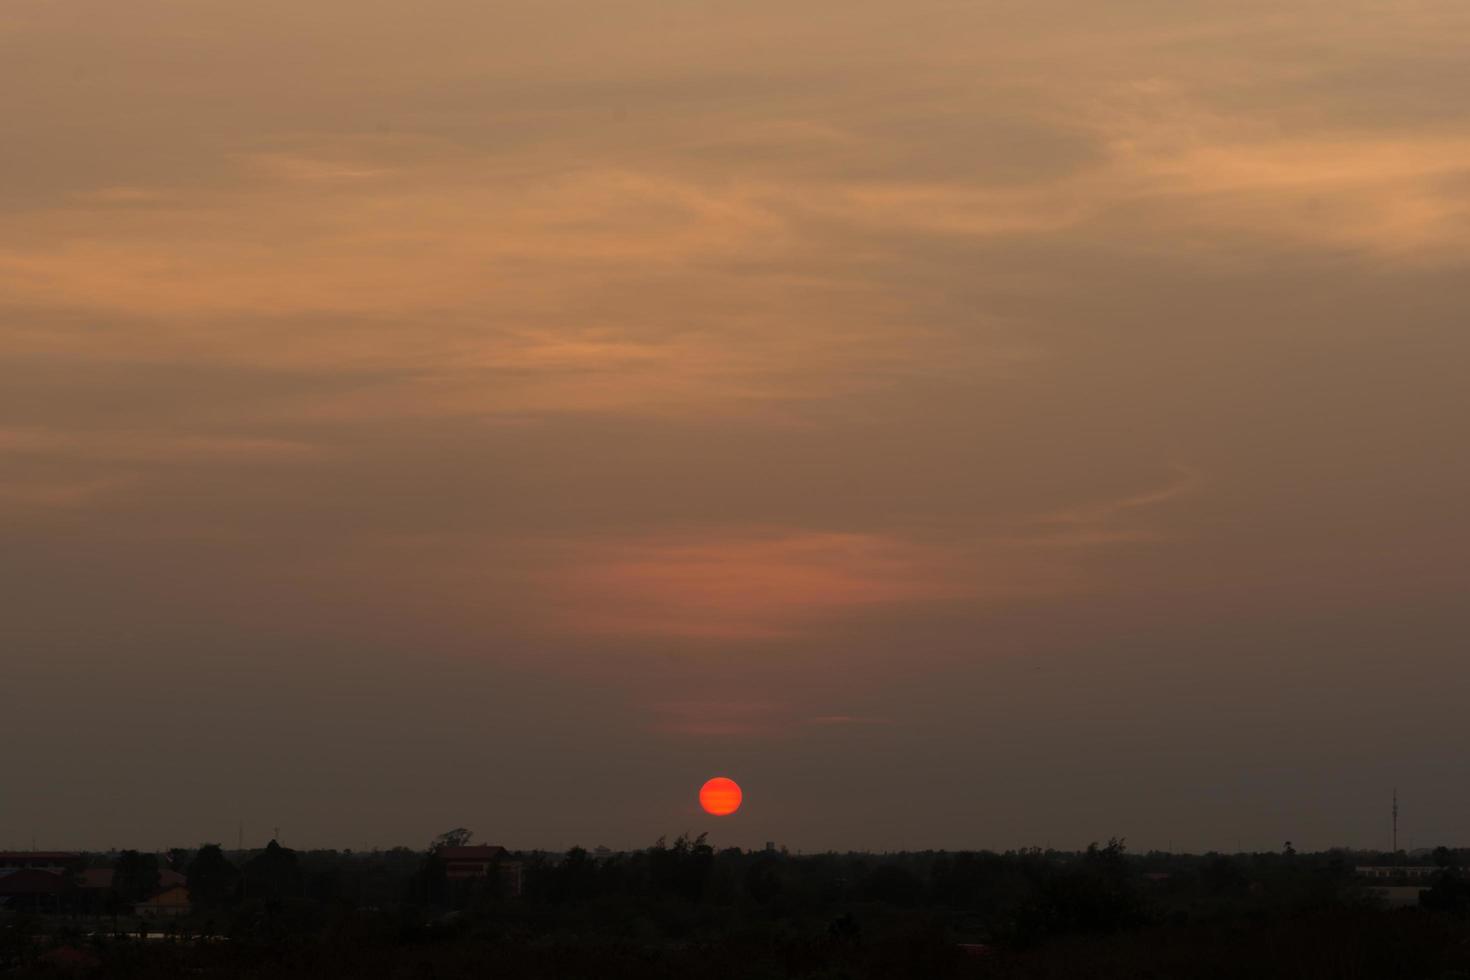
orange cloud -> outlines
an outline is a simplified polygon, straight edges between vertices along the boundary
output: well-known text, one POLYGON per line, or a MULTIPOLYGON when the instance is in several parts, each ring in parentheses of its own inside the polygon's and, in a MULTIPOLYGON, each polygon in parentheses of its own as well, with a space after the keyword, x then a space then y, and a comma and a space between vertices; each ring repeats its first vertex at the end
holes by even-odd
POLYGON ((694 538, 670 538, 577 546, 549 582, 571 629, 584 632, 723 639, 764 639, 791 635, 813 621, 864 608, 954 598, 970 588, 946 551, 879 534, 790 531, 759 534, 724 533, 694 538))
POLYGON ((779 734, 789 727, 788 709, 774 702, 754 701, 722 701, 694 700, 659 703, 651 707, 654 718, 651 728, 656 731, 669 734, 703 736, 763 736, 779 734))
POLYGON ((817 716, 809 719, 811 724, 821 726, 835 727, 885 725, 891 724, 891 720, 887 718, 842 714, 817 716))
MULTIPOLYGON (((7 504, 22 510, 23 514, 28 514, 32 508, 51 509, 63 509, 81 507, 92 504, 99 499, 136 486, 141 480, 136 474, 115 474, 93 478, 64 480, 32 478, 0 481, 0 505, 7 504)), ((7 516, 4 508, 0 508, 0 518, 7 516)))
POLYGON ((232 435, 205 435, 128 431, 63 431, 52 429, 0 428, 0 454, 76 458, 102 461, 207 463, 212 462, 257 462, 301 459, 316 455, 320 450, 311 444, 294 440, 232 435))
POLYGON ((1142 521, 1143 513, 1190 493, 1201 480, 1194 470, 1180 466, 1175 477, 1160 487, 1037 516, 999 533, 957 535, 941 546, 891 533, 800 530, 718 530, 566 545, 553 549, 549 570, 542 578, 560 627, 576 632, 733 640, 776 639, 795 635, 820 623, 867 610, 950 600, 986 605, 1086 590, 1096 584, 1085 559, 1103 546, 1161 540, 1159 532, 1142 521))
POLYGON ((1174 500, 1195 490, 1200 485, 1200 475, 1192 468, 1177 466, 1174 479, 1159 487, 1115 498, 1091 502, 1039 516, 1031 523, 1041 531, 1029 539, 1039 545, 1066 547, 1084 547, 1154 539, 1157 532, 1128 520, 1141 512, 1174 500))

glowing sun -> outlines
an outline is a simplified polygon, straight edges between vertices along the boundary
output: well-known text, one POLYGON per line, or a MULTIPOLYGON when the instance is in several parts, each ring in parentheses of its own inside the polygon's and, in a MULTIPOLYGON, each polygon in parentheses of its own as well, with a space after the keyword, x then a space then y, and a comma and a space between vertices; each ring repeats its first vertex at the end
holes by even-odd
POLYGON ((717 777, 709 780, 702 786, 699 795, 700 804, 705 811, 713 815, 722 816, 733 814, 740 807, 743 797, 742 790, 734 780, 724 777, 717 777))

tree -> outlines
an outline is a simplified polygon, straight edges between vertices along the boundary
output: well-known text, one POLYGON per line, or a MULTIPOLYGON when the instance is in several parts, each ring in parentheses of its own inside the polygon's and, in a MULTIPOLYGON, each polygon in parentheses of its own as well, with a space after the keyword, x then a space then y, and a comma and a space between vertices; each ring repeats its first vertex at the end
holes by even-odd
POLYGON ((301 875, 295 851, 281 846, 276 840, 272 840, 264 850, 246 863, 243 872, 246 896, 251 899, 261 899, 276 900, 299 897, 301 893, 301 875))
POLYGON ((1438 874, 1431 888, 1420 893, 1419 899, 1421 907, 1455 914, 1463 916, 1470 913, 1470 882, 1465 879, 1454 869, 1447 868, 1438 874))
POLYGON ((1215 855, 1200 871, 1200 881, 1208 893, 1217 895, 1235 893, 1245 890, 1249 883, 1246 875, 1233 858, 1223 855, 1215 855))
POLYGON ((670 848, 661 837, 648 853, 650 883, 655 894, 673 894, 687 901, 694 902, 703 897, 714 860, 714 850, 707 842, 707 834, 702 833, 696 838, 690 839, 687 834, 680 836, 670 848))
POLYGON ((446 848, 454 848, 467 846, 473 838, 473 832, 463 827, 458 827, 435 836, 428 849, 433 855, 446 848))
POLYGON ((1052 936, 1076 933, 1108 934, 1140 924, 1145 918, 1143 903, 1134 885, 1126 854, 1125 840, 1112 837, 1104 847, 1092 843, 1076 864, 1046 871, 1034 899, 1018 910, 1015 923, 1017 938, 1023 942, 1036 942, 1052 936))
POLYGON ((755 860, 746 871, 744 882, 744 893, 758 904, 767 904, 779 895, 783 887, 776 860, 768 855, 755 860))
POLYGON ((881 864, 868 875, 862 884, 862 894, 869 900, 906 908, 919 904, 923 893, 923 882, 911 871, 896 864, 881 864))
POLYGON ((555 869, 550 900, 556 903, 572 903, 588 901, 596 896, 598 882, 596 861, 582 847, 573 847, 565 855, 563 859, 555 869))
POLYGON ((204 908, 217 908, 228 904, 234 899, 240 878, 239 870, 225 857, 220 844, 206 844, 201 846, 189 866, 187 874, 187 885, 192 902, 204 908))
POLYGON ((135 850, 125 850, 119 854, 114 863, 113 888, 125 903, 131 904, 143 901, 157 891, 160 879, 159 866, 157 856, 151 853, 141 853, 135 850))

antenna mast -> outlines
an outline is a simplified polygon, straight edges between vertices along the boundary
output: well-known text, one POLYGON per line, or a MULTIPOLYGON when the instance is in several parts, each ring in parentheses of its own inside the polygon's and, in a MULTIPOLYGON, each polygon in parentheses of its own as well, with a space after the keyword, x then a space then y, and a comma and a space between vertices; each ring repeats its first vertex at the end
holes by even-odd
POLYGON ((1393 850, 1396 855, 1398 849, 1398 814, 1399 810, 1396 786, 1393 791, 1392 816, 1393 850))

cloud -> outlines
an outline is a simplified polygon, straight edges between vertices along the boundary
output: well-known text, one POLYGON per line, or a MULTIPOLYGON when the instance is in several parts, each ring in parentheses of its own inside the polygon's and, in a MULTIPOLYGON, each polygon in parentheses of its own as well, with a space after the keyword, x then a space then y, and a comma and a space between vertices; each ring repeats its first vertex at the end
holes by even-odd
MULTIPOLYGON (((259 417, 311 425, 488 415, 514 419, 559 414, 732 417, 789 423, 793 406, 848 399, 914 379, 973 375, 1045 355, 1037 307, 1071 269, 1039 265, 1005 274, 983 248, 1128 251, 1209 267, 1224 258, 1290 251, 1412 263, 1451 262, 1470 237, 1464 193, 1470 144, 1454 119, 1417 125, 1344 115, 1343 71, 1404 56, 1407 35, 1441 53, 1464 18, 1445 5, 1415 6, 1384 39, 1381 8, 1363 4, 1284 11, 1247 3, 1188 13, 1117 4, 1062 30, 1061 3, 991 19, 941 3, 911 17, 916 34, 838 56, 818 22, 771 9, 732 11, 718 39, 687 23, 638 36, 637 72, 626 71, 631 49, 586 30, 553 53, 569 74, 553 79, 520 49, 501 52, 521 68, 490 71, 482 51, 391 52, 401 74, 375 82, 370 99, 331 75, 265 84, 211 75, 212 103, 243 103, 229 139, 189 141, 159 160, 155 132, 93 134, 129 165, 70 173, 54 188, 47 175, 80 156, 60 144, 0 238, 0 349, 98 362, 246 366, 362 381, 259 402, 259 417), (782 43, 757 67, 725 41, 762 36, 780 24, 782 43), (1261 58, 1325 30, 1341 47, 1261 58), (661 32, 689 35, 694 47, 650 43, 661 32), (303 90, 325 101, 289 104, 303 90)), ((207 16, 157 32, 98 10, 103 21, 155 54, 199 32, 243 64, 251 45, 303 42, 250 22, 228 32, 207 16)), ((185 117, 204 115, 160 56, 120 74, 185 117)), ((332 29, 358 32, 364 45, 381 43, 368 15, 332 29)), ((896 14, 877 4, 850 15, 869 25, 889 24, 896 14)), ((56 42, 70 29, 37 6, 34 16, 56 42)), ((521 25, 539 39, 552 25, 540 13, 521 25)), ((394 20, 393 36, 425 29, 394 20)))
MULTIPOLYGON (((38 477, 10 477, 0 480, 0 505, 7 504, 25 511, 33 508, 50 509, 66 509, 86 506, 121 491, 133 488, 141 482, 139 474, 112 474, 98 477, 79 479, 50 479, 38 477)), ((0 518, 5 515, 0 509, 0 518)))
POLYGON ((1156 155, 1129 155, 1125 165, 1148 183, 1147 193, 1175 209, 1169 220, 1217 228, 1294 245, 1345 248, 1398 257, 1464 247, 1470 240, 1470 209, 1462 189, 1470 177, 1470 138, 1449 134, 1404 138, 1345 133, 1315 140, 1283 139, 1198 145, 1156 155))
POLYGON ((686 700, 654 704, 650 709, 653 716, 652 730, 665 734, 710 737, 762 737, 779 735, 790 729, 789 708, 777 702, 712 700, 686 700))
POLYGON ((940 545, 893 533, 820 531, 807 529, 716 529, 631 539, 578 542, 552 549, 549 570, 541 578, 554 628, 581 633, 717 641, 769 641, 798 636, 838 620, 877 611, 916 611, 931 603, 955 603, 982 609, 1096 588, 1097 580, 1082 559, 1100 546, 1156 540, 1157 534, 1136 524, 1120 525, 1121 515, 1172 499, 1192 485, 1192 476, 1162 489, 1031 519, 1003 532, 957 534, 940 545))
POLYGON ((708 534, 573 545, 548 582, 559 607, 569 610, 567 625, 577 632, 652 635, 698 639, 769 639, 792 635, 813 621, 858 609, 952 598, 968 590, 952 571, 952 558, 942 550, 887 535, 778 530, 746 532, 717 531, 708 534))
POLYGON ((121 362, 244 366, 363 378, 351 391, 332 384, 320 396, 275 407, 313 420, 575 412, 653 414, 705 411, 729 415, 774 415, 769 406, 841 396, 932 368, 928 353, 948 347, 951 371, 964 361, 1014 356, 999 343, 988 356, 980 342, 915 319, 909 298, 839 257, 815 261, 826 235, 811 225, 845 214, 866 222, 883 209, 813 186, 777 181, 735 181, 679 174, 667 165, 638 170, 590 165, 551 174, 484 173, 485 159, 460 155, 388 168, 363 160, 259 165, 259 177, 224 187, 180 191, 139 188, 99 190, 91 199, 25 216, 9 247, 0 242, 0 283, 12 307, 0 321, 0 342, 9 353, 121 362))
POLYGON ((871 715, 829 714, 800 718, 792 704, 782 701, 725 699, 691 699, 661 702, 649 707, 653 718, 650 727, 655 732, 680 736, 762 738, 792 736, 805 726, 819 729, 844 729, 888 726, 893 723, 891 718, 871 715))
POLYGON ((826 727, 837 727, 887 725, 892 723, 891 719, 882 717, 851 715, 845 714, 815 716, 809 719, 809 724, 826 727))
POLYGON ((1201 484, 1200 474, 1191 467, 1176 466, 1174 479, 1156 488, 1084 504, 1037 516, 1031 523, 1041 531, 1034 539, 1039 543, 1069 547, 1083 547, 1155 539, 1156 532, 1128 521, 1138 513, 1175 500, 1196 490, 1201 484))
POLYGON ((129 431, 63 431, 34 428, 0 428, 0 454, 76 458, 100 461, 140 463, 252 463, 299 460, 316 456, 320 451, 317 446, 294 440, 228 435, 198 435, 129 431))
POLYGON ((0 481, 0 509, 67 508, 82 508, 118 498, 146 484, 156 487, 172 478, 186 478, 197 468, 249 468, 320 460, 324 454, 318 446, 296 440, 236 435, 174 433, 133 430, 65 430, 54 428, 0 427, 0 461, 6 474, 0 481))

